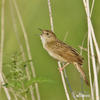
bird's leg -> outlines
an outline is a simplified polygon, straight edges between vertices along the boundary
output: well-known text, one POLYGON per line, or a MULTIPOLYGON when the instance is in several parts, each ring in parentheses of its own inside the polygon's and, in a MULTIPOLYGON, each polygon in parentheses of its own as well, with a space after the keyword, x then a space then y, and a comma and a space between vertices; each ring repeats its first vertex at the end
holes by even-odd
POLYGON ((66 63, 62 66, 64 67, 58 68, 59 72, 60 72, 68 65, 70 64, 68 63, 66 63))

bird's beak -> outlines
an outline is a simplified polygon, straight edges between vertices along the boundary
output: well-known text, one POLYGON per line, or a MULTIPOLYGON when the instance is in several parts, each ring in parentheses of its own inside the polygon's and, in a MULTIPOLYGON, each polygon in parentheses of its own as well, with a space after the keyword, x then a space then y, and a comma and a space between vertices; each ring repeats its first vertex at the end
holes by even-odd
POLYGON ((42 32, 42 34, 40 34, 41 37, 43 33, 43 31, 41 28, 37 28, 42 32))
POLYGON ((37 28, 42 32, 44 31, 40 28, 37 28))

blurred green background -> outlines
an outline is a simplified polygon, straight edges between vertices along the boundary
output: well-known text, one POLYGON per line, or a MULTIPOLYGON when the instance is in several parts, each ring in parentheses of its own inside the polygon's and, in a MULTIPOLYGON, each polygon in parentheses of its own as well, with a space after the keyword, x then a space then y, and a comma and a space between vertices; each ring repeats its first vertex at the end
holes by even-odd
MULTIPOLYGON (((56 82, 52 83, 39 83, 39 88, 41 99, 42 100, 66 100, 66 96, 65 95, 64 90, 59 71, 57 70, 58 66, 57 65, 57 61, 50 57, 47 52, 43 49, 41 41, 39 35, 36 35, 41 32, 37 28, 48 29, 50 30, 50 25, 48 7, 48 1, 46 0, 16 0, 18 7, 22 17, 23 21, 28 37, 30 47, 32 56, 32 61, 33 61, 36 72, 36 76, 39 77, 47 78, 56 82)), ((77 49, 80 52, 79 46, 82 44, 82 41, 84 37, 87 33, 87 21, 83 3, 82 0, 51 0, 52 11, 54 26, 55 33, 60 40, 63 40, 66 33, 67 31, 68 35, 67 38, 65 42, 77 49)), ((14 31, 10 9, 9 0, 5 0, 5 18, 4 16, 5 22, 5 31, 4 52, 4 56, 11 55, 15 52, 19 50, 19 46, 14 31)), ((69 65, 66 69, 66 72, 71 86, 74 92, 77 93, 81 92, 81 84, 80 75, 74 67, 73 65, 69 65)), ((100 0, 96 0, 95 3, 92 16, 92 20, 95 33, 95 34, 100 48, 100 38, 99 40, 100 34, 100 12, 99 14, 100 6, 100 0)), ((14 11, 14 15, 17 26, 17 30, 20 37, 20 41, 21 41, 24 47, 24 51, 26 52, 25 42, 24 39, 22 31, 16 12, 15 8, 13 4, 12 0, 11 0, 13 9, 14 11)), ((87 77, 88 77, 87 56, 87 52, 83 52, 83 57, 85 58, 83 67, 87 77)), ((85 92, 88 94, 90 93, 90 88, 84 83, 83 82, 83 87, 85 92)), ((6 100, 6 98, 3 90, 0 90, 0 100, 6 100)), ((1 18, 1 4, 2 0, 0 0, 0 20, 1 18)), ((72 100, 74 100, 73 99, 69 90, 68 83, 67 85, 68 89, 71 99, 72 100)), ((84 46, 86 49, 87 39, 87 38, 86 38, 84 46)), ((4 66, 3 71, 7 71, 4 66)), ((87 100, 91 100, 88 98, 84 99, 87 100)), ((81 100, 81 98, 77 99, 81 100)), ((0 26, 1 29, 1 24, 0 26)), ((1 23, 1 19, 0 22, 1 23)))

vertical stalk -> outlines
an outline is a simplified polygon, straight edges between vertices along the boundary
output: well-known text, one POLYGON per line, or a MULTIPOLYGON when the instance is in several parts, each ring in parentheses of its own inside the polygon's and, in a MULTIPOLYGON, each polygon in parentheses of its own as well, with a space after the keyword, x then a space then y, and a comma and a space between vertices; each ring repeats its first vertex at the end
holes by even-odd
MULTIPOLYGON (((83 2, 85 7, 86 15, 87 15, 87 23, 88 23, 88 35, 89 35, 89 43, 90 43, 91 56, 92 55, 92 64, 93 64, 94 82, 95 82, 95 93, 96 93, 96 100, 99 100, 99 86, 98 86, 98 76, 97 77, 96 62, 95 62, 95 57, 94 57, 94 46, 93 46, 92 38, 95 41, 94 44, 96 48, 96 52, 98 57, 98 62, 100 57, 99 57, 100 55, 99 54, 100 54, 99 49, 95 38, 94 31, 93 31, 92 23, 90 18, 91 18, 91 15, 90 15, 90 9, 89 9, 89 0, 86 0, 87 1, 83 0, 83 2), (94 37, 93 36, 94 36, 94 37), (92 37, 93 37, 93 38, 92 37)), ((93 91, 91 91, 92 93, 93 91)), ((92 88, 93 86, 91 87, 92 88)), ((93 5, 95 5, 93 4, 93 5)), ((93 7, 92 8, 93 9, 93 7)), ((94 1, 93 1, 94 2, 94 1)), ((90 85, 91 85, 91 84, 90 85)), ((93 89, 92 90, 93 90, 93 89)))
MULTIPOLYGON (((9 0, 10 8, 11 15, 12 19, 13 29, 14 27, 14 32, 16 36, 16 40, 17 39, 20 50, 21 51, 23 60, 26 61, 26 59, 23 47, 21 42, 19 38, 18 32, 15 19, 14 14, 14 13, 11 0, 9 0)), ((36 100, 35 99, 33 88, 31 85, 29 88, 32 100, 36 100)), ((25 66, 26 74, 29 81, 31 78, 30 73, 29 75, 29 70, 28 65, 26 68, 25 66)))
MULTIPOLYGON (((24 26, 20 13, 17 5, 16 0, 13 0, 14 5, 16 10, 17 15, 22 29, 25 41, 27 52, 29 60, 30 59, 32 59, 32 58, 31 54, 28 40, 27 33, 24 26)), ((39 84, 35 83, 35 87, 36 91, 37 99, 40 100, 40 95, 38 85, 39 84)), ((36 75, 33 63, 31 62, 30 61, 31 71, 32 69, 32 74, 35 79, 36 75)))
MULTIPOLYGON (((4 10, 5 0, 2 0, 1 14, 1 35, 0 48, 0 85, 4 84, 5 83, 3 77, 2 71, 3 63, 3 58, 4 44, 4 34, 5 36, 4 31, 4 12, 5 8, 4 10)), ((7 88, 3 86, 3 88, 7 97, 8 100, 12 100, 11 99, 9 92, 7 88)))
MULTIPOLYGON (((61 72, 60 75, 61 73, 62 82, 64 87, 66 98, 66 100, 70 100, 68 92, 65 81, 64 76, 62 70, 61 72)), ((54 32, 53 20, 51 8, 50 0, 48 0, 49 15, 50 19, 51 30, 54 32)), ((61 64, 62 63, 58 62, 58 67, 61 68, 61 64)))

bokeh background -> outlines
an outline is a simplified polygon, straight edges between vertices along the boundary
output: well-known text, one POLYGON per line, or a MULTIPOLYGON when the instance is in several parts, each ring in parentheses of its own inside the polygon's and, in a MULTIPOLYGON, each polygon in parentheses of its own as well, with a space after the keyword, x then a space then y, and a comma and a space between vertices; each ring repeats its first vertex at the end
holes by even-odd
MULTIPOLYGON (((47 78, 54 81, 54 83, 39 83, 39 88, 41 99, 42 100, 66 100, 66 96, 65 95, 64 90, 59 71, 57 70, 58 66, 57 65, 57 61, 50 57, 47 52, 43 49, 42 44, 40 38, 38 34, 41 32, 37 28, 48 29, 50 30, 50 24, 49 15, 48 4, 47 0, 16 0, 23 21, 28 37, 30 47, 32 56, 32 61, 33 61, 36 73, 36 76, 39 77, 47 78)), ((87 35, 87 20, 84 8, 83 1, 81 0, 51 0, 52 11, 54 26, 55 33, 60 40, 64 39, 66 33, 69 33, 65 42, 77 49, 80 53, 80 49, 79 47, 82 43, 82 41, 85 35, 87 35)), ((4 56, 8 56, 13 54, 14 52, 19 51, 19 46, 14 31, 10 9, 9 0, 5 0, 5 17, 4 15, 5 23, 5 29, 4 52, 4 56)), ((69 65, 66 69, 66 72, 71 86, 74 92, 78 94, 82 91, 81 88, 81 84, 80 75, 77 71, 73 65, 69 65)), ((100 0, 96 0, 95 3, 92 16, 91 16, 95 33, 97 41, 100 48, 100 12, 99 14, 100 6, 100 0)), ((23 36, 21 27, 17 16, 15 8, 13 4, 12 0, 11 0, 14 13, 14 17, 16 22, 17 28, 18 33, 20 37, 20 41, 21 41, 24 47, 24 51, 26 52, 25 42, 23 36)), ((83 51, 84 63, 83 68, 85 72, 87 77, 88 77, 87 56, 87 52, 83 51)), ((83 87, 86 94, 90 94, 90 89, 83 81, 83 87)), ((6 98, 3 90, 0 90, 0 100, 6 100, 6 98)), ((0 0, 0 20, 1 18, 1 4, 2 0, 0 0)), ((84 48, 88 47, 86 46, 87 42, 87 38, 85 39, 84 48)), ((71 100, 73 100, 69 89, 68 84, 66 84, 68 88, 69 93, 71 97, 71 100)), ((7 68, 6 70, 3 66, 3 71, 7 72, 7 68)), ((90 98, 86 98, 85 100, 90 100, 90 98)), ((0 31, 1 29, 1 25, 0 26, 0 31)), ((81 100, 81 98, 78 99, 81 100)), ((1 23, 1 19, 0 22, 1 23)))

